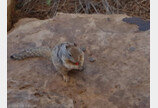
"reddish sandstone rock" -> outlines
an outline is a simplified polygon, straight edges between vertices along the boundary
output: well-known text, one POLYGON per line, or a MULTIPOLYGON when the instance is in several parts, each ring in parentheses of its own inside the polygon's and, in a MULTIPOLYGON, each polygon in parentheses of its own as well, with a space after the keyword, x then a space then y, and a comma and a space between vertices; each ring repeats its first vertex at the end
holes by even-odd
POLYGON ((150 31, 138 32, 138 26, 126 23, 121 20, 128 16, 124 15, 93 15, 71 14, 63 14, 61 13, 52 19, 45 20, 31 19, 23 19, 18 22, 13 30, 8 35, 8 105, 12 108, 15 104, 23 106, 26 104, 31 106, 44 107, 42 108, 61 106, 65 108, 69 108, 73 107, 78 108, 149 108, 150 92, 150 82, 149 84, 150 76, 149 66, 150 62, 149 51, 150 46, 149 42, 150 36, 150 31), (75 42, 86 49, 85 54, 85 69, 81 72, 76 71, 70 72, 70 82, 66 84, 63 80, 61 76, 57 74, 51 62, 42 58, 30 58, 25 60, 17 61, 11 60, 9 56, 14 53, 26 48, 44 46, 48 46, 52 48, 55 45, 65 41, 75 42), (95 62, 90 62, 89 57, 95 58, 95 62))

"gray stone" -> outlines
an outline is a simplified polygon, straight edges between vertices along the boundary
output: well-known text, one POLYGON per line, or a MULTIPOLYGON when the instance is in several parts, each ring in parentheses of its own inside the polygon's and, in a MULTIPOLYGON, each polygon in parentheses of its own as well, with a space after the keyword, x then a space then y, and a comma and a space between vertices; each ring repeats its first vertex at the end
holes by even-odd
POLYGON ((131 52, 135 51, 136 48, 134 47, 130 47, 129 50, 131 52))
POLYGON ((81 50, 84 52, 86 52, 86 48, 85 47, 81 47, 81 50))
POLYGON ((93 57, 89 57, 89 61, 92 62, 96 61, 95 60, 93 57))

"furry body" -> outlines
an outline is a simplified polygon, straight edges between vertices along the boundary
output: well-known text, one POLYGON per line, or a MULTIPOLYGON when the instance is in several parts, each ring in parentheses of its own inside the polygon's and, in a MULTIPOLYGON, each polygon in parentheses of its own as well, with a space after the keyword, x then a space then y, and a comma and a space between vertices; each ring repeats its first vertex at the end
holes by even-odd
POLYGON ((10 57, 15 60, 21 60, 26 58, 35 57, 43 57, 48 59, 51 60, 55 67, 57 71, 61 73, 63 77, 64 81, 66 81, 66 83, 69 79, 68 75, 68 71, 72 70, 73 69, 79 69, 79 70, 83 69, 84 58, 84 54, 83 51, 74 43, 66 42, 55 46, 52 50, 49 48, 40 47, 38 48, 32 48, 24 50, 16 54, 11 55, 10 57))

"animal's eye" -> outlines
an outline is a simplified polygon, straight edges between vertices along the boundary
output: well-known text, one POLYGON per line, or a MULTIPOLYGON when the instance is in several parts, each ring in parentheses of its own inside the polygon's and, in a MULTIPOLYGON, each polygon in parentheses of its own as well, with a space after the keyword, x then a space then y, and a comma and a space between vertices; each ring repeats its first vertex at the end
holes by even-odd
POLYGON ((73 55, 69 54, 70 57, 73 57, 71 56, 73 55))
POLYGON ((74 46, 77 46, 76 42, 75 44, 74 42, 74 46))

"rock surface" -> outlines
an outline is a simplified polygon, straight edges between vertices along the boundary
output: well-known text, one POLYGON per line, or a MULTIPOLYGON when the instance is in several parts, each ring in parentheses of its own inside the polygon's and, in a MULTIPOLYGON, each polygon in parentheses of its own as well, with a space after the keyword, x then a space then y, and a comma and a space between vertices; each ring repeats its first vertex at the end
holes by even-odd
POLYGON ((45 20, 31 19, 21 19, 15 26, 15 28, 8 33, 8 103, 8 107, 13 108, 13 106, 18 105, 22 108, 26 106, 48 108, 92 108, 149 108, 150 106, 150 56, 150 31, 138 32, 138 26, 126 23, 121 20, 128 16, 124 15, 93 15, 71 14, 64 14, 60 13, 52 19, 45 20), (60 75, 56 73, 55 69, 50 61, 40 58, 34 58, 18 61, 11 60, 9 56, 25 48, 44 46, 52 47, 57 44, 65 41, 75 42, 82 47, 85 47, 85 69, 81 72, 74 71, 69 73, 70 77, 70 82, 66 84, 60 75), (90 62, 89 57, 95 58, 96 62, 90 62))

